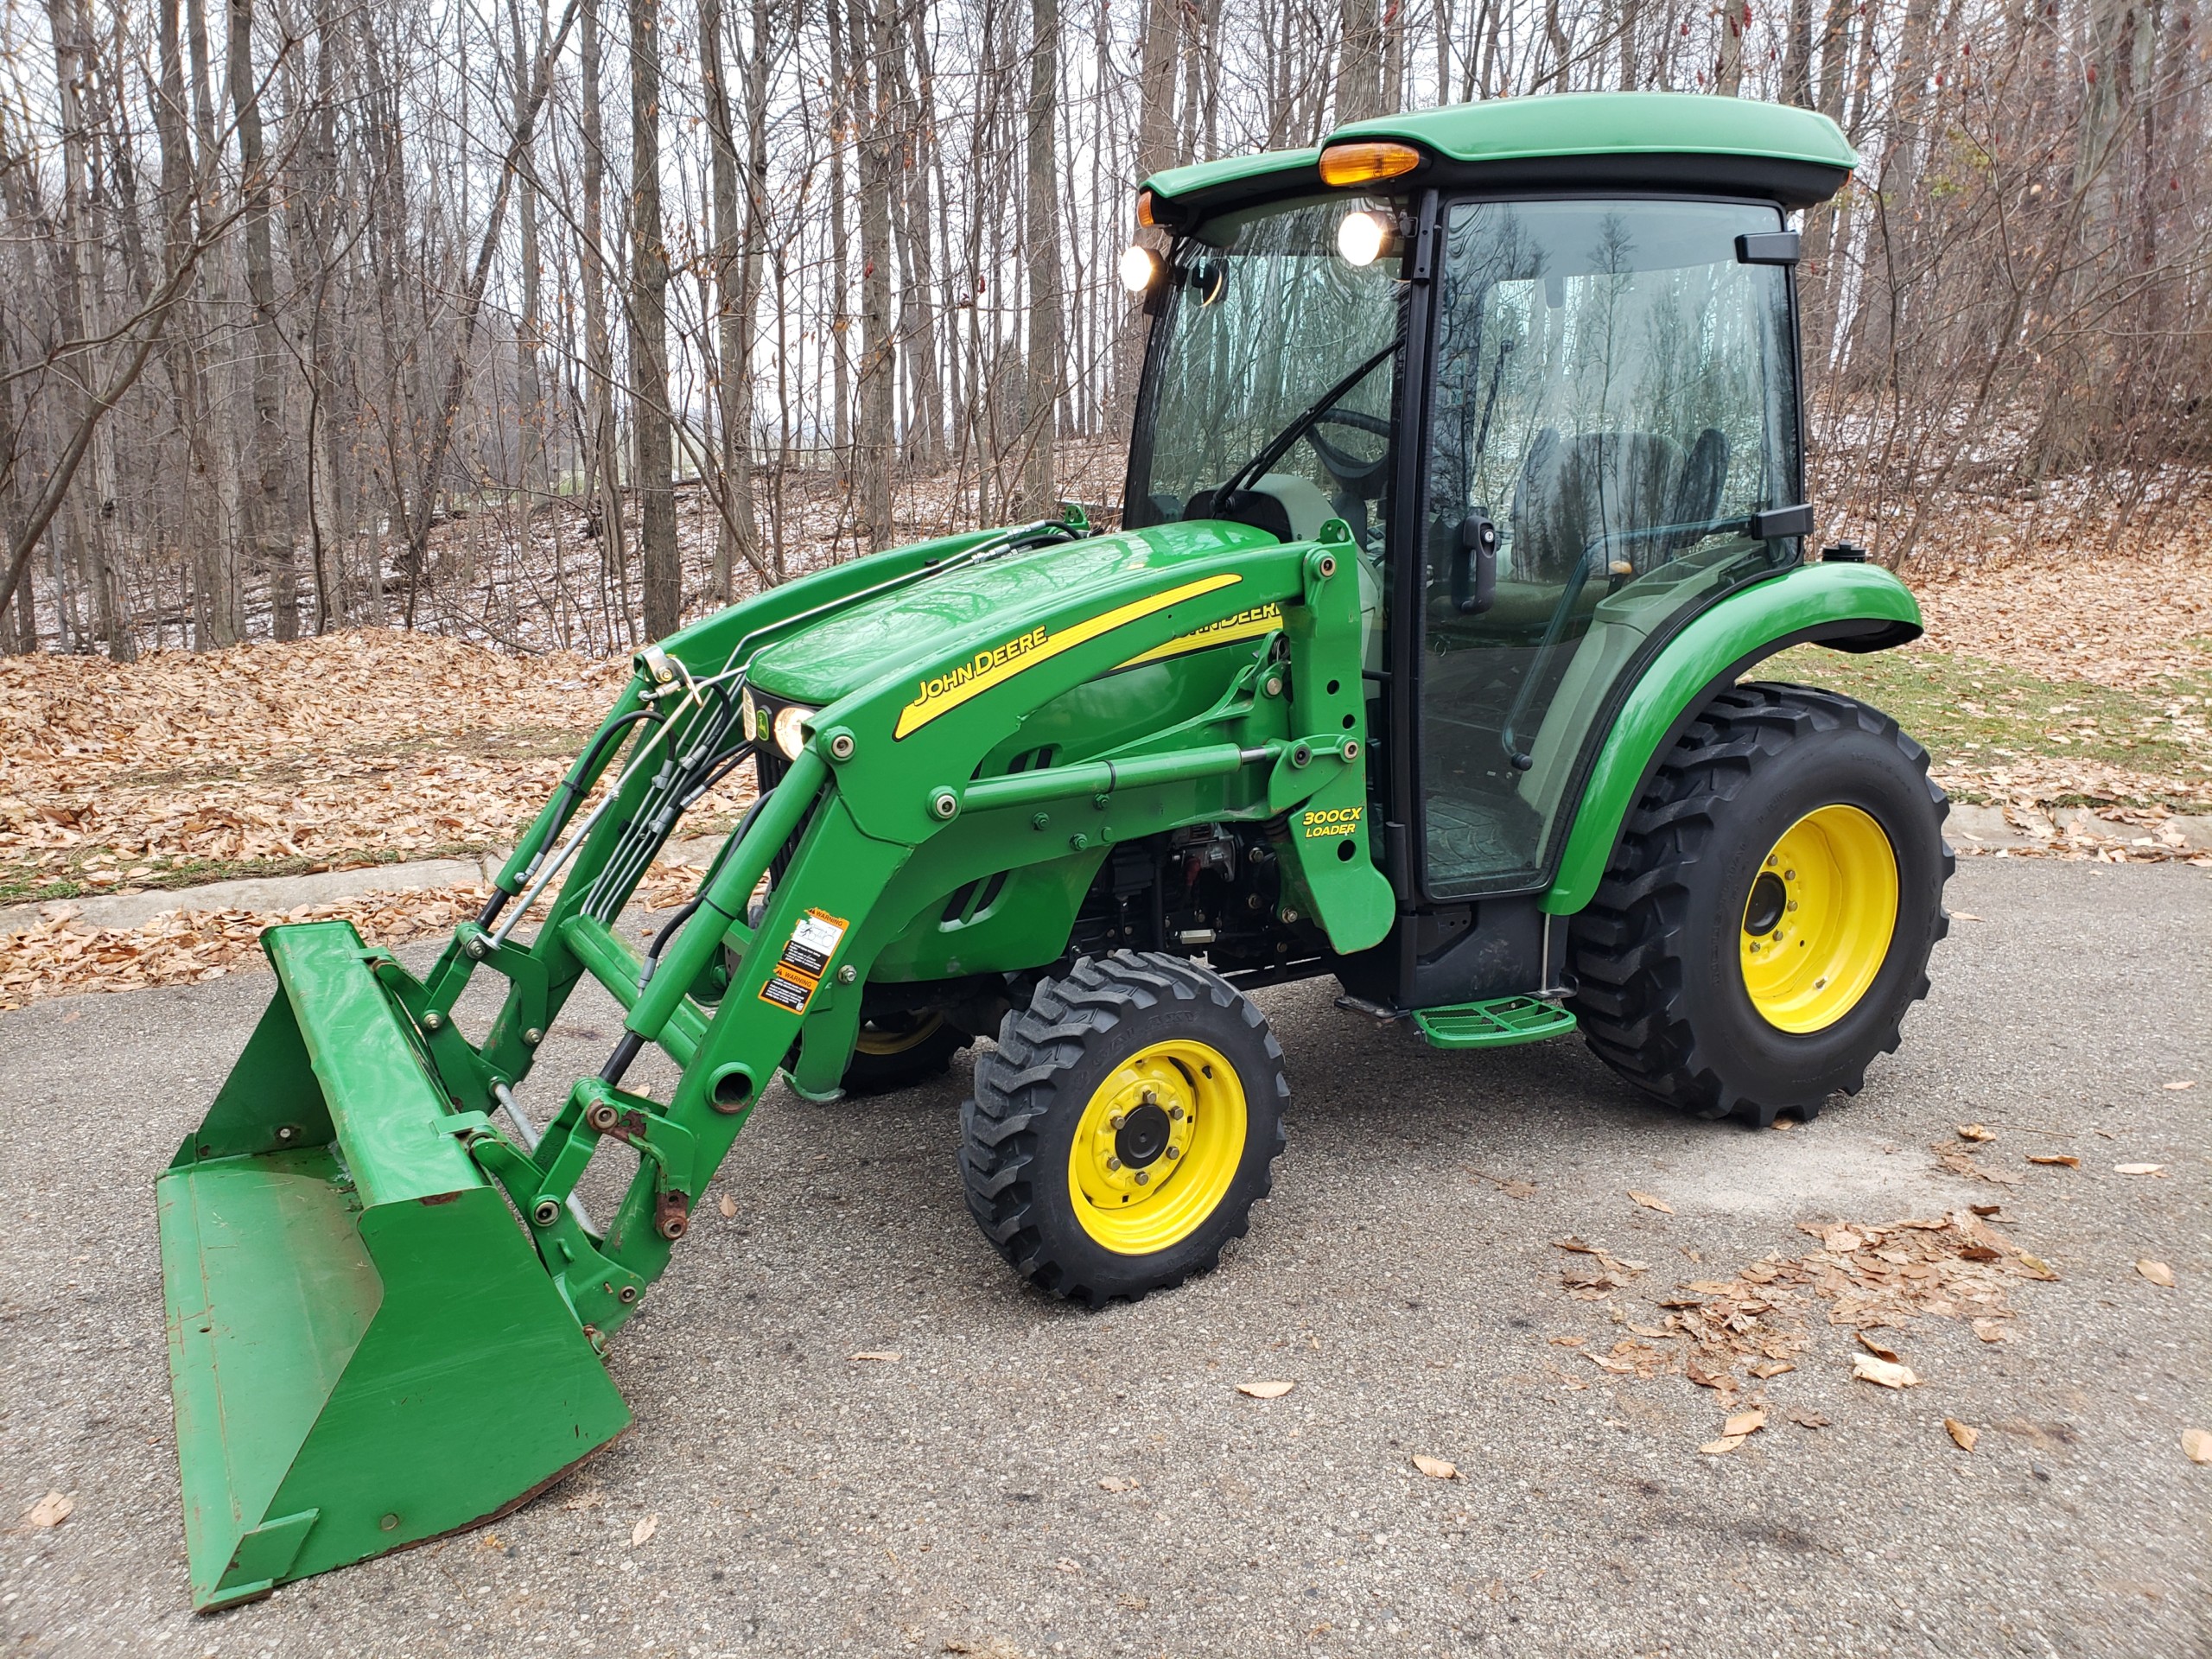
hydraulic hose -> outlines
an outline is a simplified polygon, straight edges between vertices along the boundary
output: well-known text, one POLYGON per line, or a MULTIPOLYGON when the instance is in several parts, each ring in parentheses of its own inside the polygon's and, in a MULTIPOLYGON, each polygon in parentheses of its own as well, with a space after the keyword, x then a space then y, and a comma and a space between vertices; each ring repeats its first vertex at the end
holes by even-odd
MULTIPOLYGON (((700 893, 678 909, 654 936, 640 963, 638 982, 641 992, 654 973, 665 946, 705 902, 705 894, 731 849, 741 844, 772 795, 772 791, 758 796, 741 819, 738 827, 702 879, 700 893)), ((626 1028, 601 1071, 600 1078, 612 1087, 619 1087, 624 1074, 643 1048, 645 1039, 626 1028)))
MULTIPOLYGON (((641 720, 656 720, 661 717, 658 708, 646 707, 634 709, 602 727, 584 754, 556 787, 541 846, 557 838, 601 762, 610 742, 631 725, 641 720)), ((498 887, 477 918, 479 925, 489 930, 514 894, 498 887)))

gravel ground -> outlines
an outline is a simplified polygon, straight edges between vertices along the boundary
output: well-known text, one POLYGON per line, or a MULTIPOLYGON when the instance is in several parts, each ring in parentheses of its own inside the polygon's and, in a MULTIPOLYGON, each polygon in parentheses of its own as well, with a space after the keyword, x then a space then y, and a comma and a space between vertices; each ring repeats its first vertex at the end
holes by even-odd
MULTIPOLYGON (((1141 1304, 1085 1313, 1025 1291, 974 1231, 950 1170, 963 1063, 942 1086, 873 1103, 810 1106, 779 1090, 741 1141, 651 1306, 619 1339, 613 1367, 638 1424, 581 1476, 487 1530, 286 1587, 264 1603, 202 1619, 188 1613, 149 1183, 234 1058, 272 984, 266 977, 47 1002, 0 1017, 0 1460, 12 1518, 50 1488, 74 1497, 65 1525, 0 1531, 0 1634, 18 1654, 1653 1654, 2185 1655, 2212 1651, 2206 1546, 2212 1471, 2183 1458, 2180 1430, 2212 1425, 2212 1257, 2205 1129, 2212 1086, 2212 887, 2197 869, 1977 860, 1961 868, 1950 902, 1971 913, 1938 954, 1935 995, 1859 1098, 1789 1134, 1682 1123, 1645 1104, 1575 1044, 1452 1057, 1336 1010, 1321 984, 1265 993, 1296 1091, 1274 1197, 1217 1274, 1141 1304), (1924 1385, 1896 1394, 1848 1381, 1848 1332, 1825 1327, 1769 1398, 1833 1419, 1815 1432, 1782 1417, 1728 1458, 1699 1454, 1719 1428, 1713 1395, 1677 1376, 1626 1382, 1573 1367, 1554 1336, 1612 1339, 1608 1306, 1567 1297, 1549 1240, 1572 1232, 1657 1265, 1619 1304, 1634 1319, 1672 1282, 1809 1248, 1800 1218, 1893 1220, 2000 1195, 1941 1172, 1928 1147, 1975 1118, 2000 1129, 1978 1158, 2025 1177, 2002 1192, 2014 1238, 2063 1275, 2014 1289, 2022 1339, 1992 1348, 1942 1319, 1899 1338, 1924 1385), (1455 1460, 1462 1479, 1416 1474, 1414 1452, 1455 1460), (1297 1384, 1271 1402, 1233 1389, 1263 1376, 1297 1384), (1983 1428, 1971 1454, 1945 1435, 1947 1414, 1983 1428), (2037 1151, 2078 1152, 2080 1171, 2025 1166, 2037 1151), (2132 1263, 2168 1262, 2179 1287, 2156 1287, 2132 1263), (1631 1185, 1673 1203, 1672 1217, 1631 1205, 1631 1185), (1536 1185, 1516 1198, 1474 1172, 1536 1185)), ((579 997, 544 1057, 554 1075, 596 1067, 614 1017, 579 997)))

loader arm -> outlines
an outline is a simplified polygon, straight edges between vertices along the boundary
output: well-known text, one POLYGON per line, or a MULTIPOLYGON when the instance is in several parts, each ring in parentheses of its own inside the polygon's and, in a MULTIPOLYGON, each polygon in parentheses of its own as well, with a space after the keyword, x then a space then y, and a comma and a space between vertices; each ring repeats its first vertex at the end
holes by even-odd
POLYGON ((1270 544, 1236 527, 1134 533, 1107 578, 1029 589, 1032 598, 932 636, 815 714, 795 758, 724 842, 687 909, 643 955, 615 934, 615 920, 685 810, 757 750, 739 692, 756 653, 812 619, 1082 526, 1049 524, 925 545, 826 572, 728 611, 640 655, 633 679, 502 870, 496 895, 421 977, 339 922, 276 928, 264 937, 280 989, 232 1076, 158 1184, 166 1303, 194 1605, 209 1609, 265 1593, 276 1584, 481 1522, 523 1499, 619 1434, 629 1419, 601 1363, 608 1337, 633 1314, 768 1082, 790 1065, 800 1087, 825 1093, 850 1054, 870 966, 913 912, 914 891, 887 903, 893 880, 918 858, 944 875, 1098 857, 1116 842, 1202 822, 1273 820, 1294 810, 1324 824, 1287 835, 1285 868, 1338 950, 1370 946, 1389 926, 1392 898, 1365 842, 1366 760, 1357 576, 1349 541, 1270 544), (1070 764, 992 773, 989 758, 1041 706, 1166 646, 1258 610, 1270 619, 1212 706, 1070 764), (625 1007, 625 1034, 599 1076, 577 1080, 542 1128, 517 1096, 554 1016, 588 974, 625 1007), (636 1173, 611 1217, 594 1224, 575 1198, 578 1179, 610 1140, 636 1157, 636 1173), (508 980, 499 1014, 473 1044, 451 1014, 479 968, 508 980), (683 1067, 667 1103, 621 1087, 625 1067, 650 1042, 683 1067), (772 870, 758 930, 745 920, 772 870))
MULTIPOLYGON (((922 849, 953 850, 953 861, 995 870, 1046 861, 1193 822, 1267 818, 1309 804, 1357 823, 1367 800, 1357 588, 1348 546, 1306 543, 1255 549, 1136 574, 948 633, 921 669, 889 672, 815 715, 804 747, 754 818, 724 848, 702 886, 698 906, 644 981, 588 912, 556 912, 540 934, 566 932, 570 956, 626 1005, 626 1044, 657 1043, 684 1068, 666 1105, 621 1090, 617 1076, 581 1080, 533 1153, 486 1122, 464 1131, 526 1218, 580 1322, 601 1337, 626 1321, 688 1226, 688 1214, 766 1086, 799 1045, 802 1071, 833 1078, 850 1049, 872 959, 906 918, 878 916, 887 887, 922 849), (1255 672, 1227 700, 1205 740, 995 778, 978 777, 986 758, 1040 704, 1224 615, 1270 603, 1282 608, 1286 656, 1271 695, 1255 672), (623 1139, 641 1154, 638 1174, 603 1234, 594 1239, 567 1203, 597 1141, 623 1139), (709 1013, 690 995, 728 946, 736 968, 709 1013), (788 848, 789 863, 769 893, 757 933, 743 920, 763 876, 788 848)), ((1390 923, 1390 892, 1361 837, 1335 831, 1288 842, 1317 916, 1341 950, 1375 944, 1390 923)), ((480 930, 464 929, 455 964, 468 965, 480 930)))

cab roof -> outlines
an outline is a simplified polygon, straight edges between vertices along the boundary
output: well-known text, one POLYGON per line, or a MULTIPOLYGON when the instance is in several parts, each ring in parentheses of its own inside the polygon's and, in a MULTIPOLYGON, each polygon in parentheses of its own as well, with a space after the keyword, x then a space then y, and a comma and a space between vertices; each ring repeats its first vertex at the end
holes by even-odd
POLYGON ((1433 186, 1502 190, 1615 188, 1754 197, 1799 208, 1826 200, 1843 186, 1859 157, 1833 119, 1809 110, 1722 96, 1657 92, 1550 93, 1451 106, 1363 120, 1337 128, 1319 148, 1249 155, 1166 170, 1147 179, 1156 219, 1175 230, 1214 213, 1273 197, 1323 191, 1318 164, 1323 148, 1357 140, 1402 141, 1424 153, 1422 166, 1388 184, 1345 186, 1348 194, 1364 195, 1433 186))

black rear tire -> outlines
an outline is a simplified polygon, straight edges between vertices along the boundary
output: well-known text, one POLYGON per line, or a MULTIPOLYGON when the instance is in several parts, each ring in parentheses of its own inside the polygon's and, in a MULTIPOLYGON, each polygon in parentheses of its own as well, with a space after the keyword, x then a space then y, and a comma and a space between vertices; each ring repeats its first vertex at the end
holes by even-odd
POLYGON ((1764 1128, 1783 1110, 1809 1121, 1831 1095, 1858 1093, 1872 1058, 1898 1047, 1904 1015, 1930 988, 1925 969, 1932 946, 1948 931, 1942 893, 1955 861, 1941 833, 1948 800, 1929 777, 1927 753, 1881 711, 1827 691, 1793 685, 1753 683, 1721 693, 1690 727, 1631 811, 1608 872, 1592 903, 1573 920, 1568 958, 1574 989, 1569 1002, 1592 1050, 1615 1071, 1655 1097, 1700 1118, 1734 1117, 1764 1128), (1754 1004, 1744 963, 1746 908, 1770 851, 1805 816, 1829 806, 1853 807, 1873 819, 1887 839, 1896 863, 1896 918, 1880 966, 1855 1002, 1820 1030, 1779 1029, 1754 1004))
POLYGON ((1055 1295, 1095 1305, 1116 1298, 1134 1300, 1211 1268, 1226 1243, 1246 1233, 1250 1206, 1270 1192, 1272 1162, 1284 1144, 1281 1113, 1289 1096, 1281 1048, 1251 1001, 1209 971, 1177 957, 1124 950, 1079 961, 1065 977, 1041 982, 1027 1007, 1006 1014, 995 1051, 977 1057, 974 1096, 963 1104, 960 1171, 969 1210, 1001 1256, 1028 1281, 1055 1295), (1143 1067, 1179 1067, 1192 1092, 1162 1091, 1173 1103, 1179 1141, 1112 1142, 1132 1159, 1126 1179, 1151 1184, 1087 1195, 1096 1167, 1082 1161, 1102 1134, 1094 1120, 1120 1102, 1134 1109, 1111 1123, 1133 1136, 1160 1108, 1131 1082, 1143 1067), (1141 1240, 1120 1230, 1147 1216, 1166 1216, 1176 1224, 1141 1240), (1202 1140, 1231 1122, 1242 1112, 1236 1139, 1202 1140), (1232 1083, 1242 1103, 1232 1110, 1220 1092, 1232 1083))

